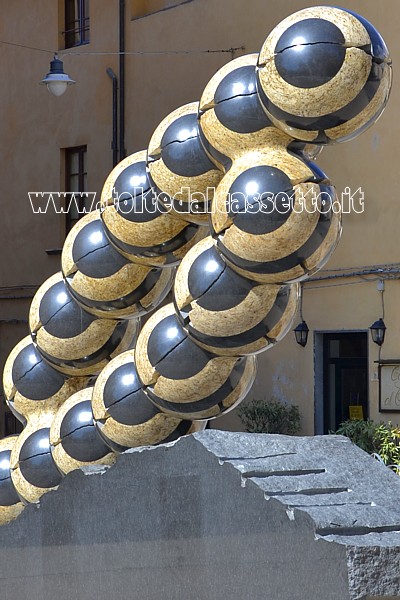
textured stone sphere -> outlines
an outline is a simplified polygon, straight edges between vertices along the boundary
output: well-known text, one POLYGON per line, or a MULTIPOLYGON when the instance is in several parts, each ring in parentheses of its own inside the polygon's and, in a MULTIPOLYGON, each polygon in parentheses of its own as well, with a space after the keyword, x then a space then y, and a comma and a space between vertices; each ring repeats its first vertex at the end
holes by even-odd
POLYGON ((179 437, 200 430, 200 424, 163 413, 151 403, 144 391, 136 370, 134 350, 130 350, 118 356, 103 369, 96 382, 93 390, 92 403, 93 412, 98 429, 106 443, 117 452, 121 452, 129 448, 147 445, 154 445, 174 441, 179 437))
POLYGON ((391 84, 391 68, 389 54, 385 44, 379 33, 366 19, 350 11, 335 7, 322 6, 307 8, 293 14, 281 22, 267 38, 260 53, 257 72, 259 96, 267 114, 275 125, 297 139, 315 143, 324 144, 352 139, 376 121, 382 112, 388 100, 391 84))
POLYGON ((54 415, 53 413, 42 414, 39 418, 32 418, 19 436, 11 452, 10 460, 12 481, 18 494, 27 502, 37 502, 43 494, 58 487, 63 477, 52 457, 49 438, 50 428, 54 415))
POLYGON ((219 182, 223 174, 210 159, 207 155, 201 143, 198 122, 198 103, 194 102, 178 108, 165 118, 153 133, 148 150, 148 169, 151 180, 157 188, 166 194, 161 196, 161 201, 167 210, 171 209, 173 214, 190 222, 202 224, 208 224, 208 216, 213 196, 213 190, 219 182))
POLYGON ((25 424, 27 419, 33 414, 40 415, 41 412, 56 411, 61 404, 73 394, 87 385, 87 378, 81 377, 69 378, 59 372, 46 363, 33 343, 31 337, 27 336, 17 344, 10 354, 6 362, 3 375, 3 387, 7 403, 15 417, 25 424))
POLYGON ((207 237, 192 248, 183 260, 177 272, 174 290, 174 300, 179 320, 190 338, 197 344, 213 353, 224 356, 247 355, 264 351, 283 338, 290 328, 297 310, 299 291, 298 283, 281 286, 273 284, 258 284, 238 274, 228 266, 215 246, 212 238, 207 237))
POLYGON ((11 477, 11 470, 10 466, 11 452, 19 436, 9 436, 0 440, 0 525, 6 524, 14 519, 22 512, 24 505, 16 490, 11 477))
POLYGON ((262 283, 283 283, 303 280, 323 266, 337 245, 341 231, 341 207, 334 190, 325 174, 313 163, 277 147, 272 147, 249 153, 236 160, 217 188, 212 211, 212 232, 218 248, 234 270, 246 277, 262 283))
POLYGON ((149 179, 146 165, 147 151, 141 151, 127 157, 112 170, 103 187, 101 199, 101 216, 107 236, 118 252, 133 262, 153 266, 172 266, 178 264, 187 251, 191 247, 205 235, 204 229, 169 214, 158 199, 160 191, 154 189, 149 179))
POLYGON ((70 294, 61 273, 57 273, 47 280, 39 289, 32 302, 29 317, 29 324, 33 340, 42 356, 57 370, 68 375, 82 376, 95 375, 115 356, 131 347, 134 340, 137 328, 137 322, 133 320, 120 321, 108 319, 99 319, 83 310, 70 294))
POLYGON ((57 411, 50 428, 50 440, 52 456, 57 466, 62 473, 66 474, 83 466, 92 465, 111 465, 115 462, 116 456, 104 442, 98 432, 94 423, 91 403, 93 388, 89 387, 72 395, 57 411))
MULTIPOLYGON (((256 82, 256 68, 258 57, 256 53, 237 58, 225 65, 211 78, 202 95, 199 106, 199 121, 201 141, 208 154, 218 166, 226 171, 231 167, 232 161, 250 150, 267 145, 278 144, 285 148, 292 148, 293 138, 288 136, 274 126, 266 114, 258 96, 256 82)), ((296 142, 293 146, 294 151, 303 149, 296 142)))
POLYGON ((158 269, 132 263, 116 251, 106 236, 99 212, 92 212, 80 219, 70 232, 64 244, 62 255, 62 269, 68 289, 76 301, 88 312, 98 317, 120 319, 137 318, 154 309, 165 297, 171 288, 174 274, 174 269, 158 269))
POLYGON ((182 419, 209 419, 217 417, 234 408, 245 397, 254 381, 256 372, 256 360, 254 356, 244 358, 234 357, 221 357, 204 350, 193 342, 181 326, 172 304, 158 310, 145 324, 139 336, 136 348, 135 359, 137 371, 146 393, 153 403, 164 412, 182 419))

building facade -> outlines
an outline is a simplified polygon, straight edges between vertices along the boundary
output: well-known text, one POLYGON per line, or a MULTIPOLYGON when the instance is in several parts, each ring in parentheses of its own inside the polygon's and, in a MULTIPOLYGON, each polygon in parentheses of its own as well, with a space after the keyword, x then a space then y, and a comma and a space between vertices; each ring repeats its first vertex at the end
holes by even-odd
MULTIPOLYGON (((1 118, 0 123, 1 155, 0 168, 2 253, 0 263, 0 370, 13 346, 27 333, 27 319, 30 301, 38 285, 60 268, 60 248, 77 214, 39 213, 35 192, 96 192, 98 199, 102 186, 115 161, 147 146, 153 130, 166 115, 179 106, 199 99, 208 80, 223 64, 241 55, 259 51, 266 36, 281 19, 305 6, 302 0, 282 0, 279 4, 257 0, 63 0, 35 2, 4 3, 0 25, 1 118), (77 82, 58 98, 39 85, 56 51, 64 63, 64 70, 77 82)), ((349 410, 375 420, 399 421, 400 400, 397 396, 397 362, 400 358, 399 278, 400 266, 397 164, 399 129, 398 111, 400 90, 395 77, 391 100, 379 122, 355 141, 325 149, 317 160, 336 186, 346 208, 352 195, 355 209, 343 214, 343 239, 324 270, 303 285, 303 315, 310 329, 308 343, 304 348, 296 344, 293 333, 259 357, 259 375, 248 398, 274 398, 300 405, 303 434, 326 433, 351 415, 349 410), (371 341, 369 326, 383 315, 387 330, 382 349, 371 341)), ((372 22, 383 35, 394 58, 400 54, 397 26, 400 10, 397 0, 343 0, 344 7, 360 13, 372 22)), ((225 430, 242 428, 235 412, 212 424, 225 430)), ((16 425, 3 404, 0 434, 12 433, 16 425)))

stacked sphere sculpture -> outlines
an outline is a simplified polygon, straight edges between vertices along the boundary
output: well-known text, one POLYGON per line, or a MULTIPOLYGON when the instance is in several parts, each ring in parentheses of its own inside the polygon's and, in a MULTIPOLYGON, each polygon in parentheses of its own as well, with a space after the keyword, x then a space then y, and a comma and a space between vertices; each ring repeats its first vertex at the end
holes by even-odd
POLYGON ((283 338, 293 323, 300 294, 300 284, 327 262, 341 234, 341 214, 333 183, 313 161, 323 146, 352 139, 376 121, 387 103, 391 85, 391 62, 383 39, 369 22, 348 10, 331 7, 315 7, 299 11, 281 22, 265 40, 261 52, 234 59, 212 76, 199 101, 180 107, 165 118, 152 135, 148 149, 125 158, 112 170, 103 187, 100 208, 82 218, 69 233, 62 252, 62 271, 49 278, 39 289, 32 302, 29 318, 30 335, 13 348, 4 368, 4 388, 8 406, 25 427, 21 434, 0 441, 0 524, 16 518, 26 503, 37 502, 44 493, 57 487, 65 474, 86 465, 111 466, 120 452, 132 447, 165 443, 204 427, 207 421, 230 411, 244 399, 256 377, 256 355, 272 347, 283 338), (154 311, 140 331, 140 318, 154 311), (162 304, 172 289, 170 303, 162 304))

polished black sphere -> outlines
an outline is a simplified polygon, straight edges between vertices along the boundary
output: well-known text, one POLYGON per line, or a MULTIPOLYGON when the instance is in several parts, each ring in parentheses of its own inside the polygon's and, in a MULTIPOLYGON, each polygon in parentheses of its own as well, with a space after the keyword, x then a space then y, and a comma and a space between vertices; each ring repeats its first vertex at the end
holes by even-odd
POLYGON ((156 312, 145 325, 138 339, 136 350, 136 368, 145 392, 151 401, 162 411, 182 419, 207 419, 216 417, 234 408, 245 396, 254 380, 255 374, 255 357, 242 358, 226 356, 220 357, 202 348, 192 341, 181 325, 172 305, 167 305, 156 312))
POLYGON ((324 19, 310 18, 296 23, 286 29, 279 39, 275 49, 275 65, 280 76, 288 83, 297 88, 311 88, 320 86, 330 81, 340 70, 344 62, 346 53, 344 36, 339 27, 324 19))
POLYGON ((198 103, 194 102, 179 108, 165 118, 156 129, 150 141, 148 151, 148 172, 154 187, 163 192, 160 196, 160 201, 166 210, 170 210, 176 216, 190 222, 207 225, 213 194, 213 190, 219 182, 223 174, 209 158, 201 142, 198 121, 198 103))
POLYGON ((68 410, 67 414, 62 418, 60 429, 60 436, 62 447, 67 455, 80 462, 95 462, 106 456, 110 451, 100 437, 94 423, 90 400, 85 400, 80 402, 68 410))
POLYGON ((99 319, 83 310, 71 295, 65 282, 60 274, 56 274, 44 283, 37 293, 32 303, 30 313, 30 327, 33 340, 42 356, 56 369, 69 375, 95 375, 112 358, 114 354, 127 349, 133 341, 138 324, 134 321, 120 321, 108 319, 99 319))
POLYGON ((141 151, 128 157, 119 163, 110 174, 103 188, 101 202, 101 216, 107 237, 119 252, 134 263, 152 266, 172 266, 178 264, 184 253, 202 237, 202 233, 197 225, 172 217, 162 203, 163 193, 151 183, 147 166, 147 152, 141 151))
POLYGON ((199 109, 199 117, 200 135, 203 146, 214 162, 226 171, 230 169, 235 158, 253 149, 278 142, 284 149, 292 140, 277 129, 265 113, 257 91, 257 83, 256 70, 258 55, 250 54, 238 58, 225 65, 215 74, 207 85, 201 97, 199 109))
POLYGON ((341 207, 337 201, 335 189, 331 186, 327 175, 314 163, 287 151, 276 153, 272 162, 267 150, 251 157, 253 166, 249 166, 247 155, 236 161, 219 186, 215 199, 215 207, 211 220, 212 233, 218 248, 230 266, 241 275, 261 283, 287 283, 304 280, 326 262, 337 244, 341 231, 341 207))
POLYGON ((0 442, 0 525, 6 524, 17 517, 22 511, 24 507, 24 503, 15 486, 12 475, 12 451, 18 439, 18 436, 12 435, 1 439, 0 442))
POLYGON ((183 260, 177 274, 174 291, 174 300, 180 322, 191 339, 198 345, 221 356, 247 355, 261 352, 269 348, 286 334, 291 325, 297 309, 298 290, 296 285, 281 286, 270 284, 261 285, 236 273, 225 261, 210 238, 206 238, 195 246, 183 260))
POLYGON ((114 451, 121 452, 131 447, 170 442, 191 431, 192 421, 185 421, 162 413, 149 399, 138 376, 135 363, 135 354, 133 350, 122 354, 111 362, 104 370, 95 385, 92 400, 93 409, 96 419, 96 425, 99 432, 105 441, 114 451))
POLYGON ((77 223, 68 236, 62 252, 62 268, 66 284, 71 294, 84 310, 98 317, 119 319, 138 318, 153 309, 164 299, 172 284, 173 270, 163 270, 132 263, 115 249, 107 238, 99 213, 95 212, 85 216, 77 223))
POLYGON ((11 478, 10 461, 11 450, 0 450, 0 507, 7 507, 15 505, 21 501, 19 496, 16 491, 11 478))
POLYGON ((23 444, 20 450, 19 457, 19 469, 22 476, 27 482, 33 486, 46 489, 56 487, 62 481, 62 475, 58 469, 52 457, 49 438, 50 428, 43 428, 37 430, 28 437, 23 444))
POLYGON ((32 341, 31 337, 27 336, 12 351, 6 362, 3 377, 3 385, 7 403, 14 415, 24 424, 29 417, 44 410, 49 411, 55 410, 72 394, 86 385, 87 378, 69 378, 57 371, 45 361, 32 341))

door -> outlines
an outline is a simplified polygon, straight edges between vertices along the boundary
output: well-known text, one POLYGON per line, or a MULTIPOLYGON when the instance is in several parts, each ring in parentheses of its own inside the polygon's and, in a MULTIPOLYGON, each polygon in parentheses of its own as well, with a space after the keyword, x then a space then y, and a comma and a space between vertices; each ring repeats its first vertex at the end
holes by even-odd
POLYGON ((324 433, 326 434, 332 431, 336 431, 340 424, 352 417, 368 418, 368 336, 366 332, 350 333, 330 333, 324 334, 323 345, 323 413, 324 433))

